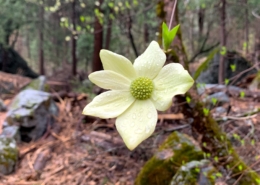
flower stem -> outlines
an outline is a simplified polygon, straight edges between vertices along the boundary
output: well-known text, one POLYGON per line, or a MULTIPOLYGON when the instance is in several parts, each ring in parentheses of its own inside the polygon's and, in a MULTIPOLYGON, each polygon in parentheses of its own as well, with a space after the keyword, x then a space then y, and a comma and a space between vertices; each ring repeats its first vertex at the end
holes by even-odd
POLYGON ((173 7, 171 16, 169 25, 169 29, 171 29, 171 27, 173 19, 173 15, 174 15, 177 3, 177 0, 175 0, 174 6, 173 7))

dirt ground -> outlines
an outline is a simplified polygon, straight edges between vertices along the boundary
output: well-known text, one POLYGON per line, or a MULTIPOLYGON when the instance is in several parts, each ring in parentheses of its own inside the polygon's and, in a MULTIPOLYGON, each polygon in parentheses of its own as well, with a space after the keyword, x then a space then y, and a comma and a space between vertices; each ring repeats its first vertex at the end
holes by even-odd
MULTIPOLYGON (((81 115, 82 110, 87 103, 88 99, 88 94, 78 94, 72 98, 57 99, 57 102, 60 112, 59 116, 55 118, 56 122, 54 126, 48 128, 45 134, 40 140, 27 143, 18 143, 20 152, 19 157, 19 162, 14 173, 6 176, 0 175, 0 184, 7 185, 132 185, 138 173, 147 160, 151 157, 158 147, 171 132, 176 131, 191 134, 191 130, 188 123, 190 119, 181 114, 178 110, 178 105, 173 104, 171 109, 159 115, 158 123, 154 134, 133 151, 129 151, 125 146, 115 128, 114 124, 115 120, 111 119, 105 120, 81 115)), ((220 105, 224 108, 230 107, 229 115, 225 112, 221 114, 217 113, 216 108, 212 107, 212 113, 217 120, 226 116, 226 121, 219 121, 219 125, 228 135, 239 154, 245 161, 248 165, 258 172, 260 172, 260 113, 247 116, 241 116, 242 114, 251 112, 260 107, 260 103, 256 100, 251 98, 231 98, 230 104, 220 105)), ((4 118, 4 113, 0 113, 0 123, 4 118)))

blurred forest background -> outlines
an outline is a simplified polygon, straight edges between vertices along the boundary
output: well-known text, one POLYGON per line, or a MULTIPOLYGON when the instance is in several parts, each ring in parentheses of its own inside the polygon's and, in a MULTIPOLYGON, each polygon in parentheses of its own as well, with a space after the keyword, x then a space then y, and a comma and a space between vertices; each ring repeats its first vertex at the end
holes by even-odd
MULTIPOLYGON (((157 1, 140 1, 136 0, 128 1, 112 1, 108 0, 94 1, 81 0, 77 1, 63 0, 64 1, 48 0, 43 1, 25 0, 18 1, 6 0, 1 0, 1 23, 0 35, 1 47, 5 48, 12 47, 27 61, 29 66, 35 71, 40 74, 52 75, 54 71, 65 65, 71 65, 70 74, 75 75, 79 71, 88 71, 100 69, 98 53, 101 48, 105 48, 118 53, 122 53, 128 58, 133 59, 143 51, 151 40, 157 40, 158 38, 161 21, 158 17, 157 1)), ((256 0, 227 1, 225 7, 225 14, 222 18, 221 7, 222 1, 198 0, 185 0, 178 3, 178 13, 184 42, 189 59, 192 63, 198 57, 206 56, 215 47, 219 46, 222 38, 222 19, 225 19, 225 45, 228 50, 240 52, 245 56, 253 57, 259 46, 259 33, 258 29, 259 21, 258 8, 259 2, 256 0)), ((167 6, 167 19, 173 7, 167 6)))
POLYGON ((0 134, 0 184, 80 184, 85 185, 105 184, 109 185, 134 184, 176 184, 180 173, 187 184, 197 183, 201 185, 208 184, 260 184, 260 114, 260 77, 259 73, 260 47, 260 0, 179 0, 175 12, 173 26, 180 25, 176 38, 167 54, 167 62, 180 62, 191 74, 197 82, 188 94, 176 97, 171 108, 165 112, 160 112, 155 134, 132 152, 127 150, 115 129, 113 118, 105 120, 81 115, 84 106, 103 90, 96 87, 88 80, 88 73, 102 69, 99 53, 101 49, 107 49, 124 56, 132 61, 143 52, 151 41, 155 40, 161 43, 161 22, 169 23, 175 0, 0 0, 0 134), (197 169, 192 181, 185 174, 176 170, 187 163, 191 172, 193 167, 197 169), (207 158, 207 163, 190 163, 195 160, 200 162, 207 158), (210 175, 214 174, 212 178, 204 174, 205 170, 210 175), (181 142, 183 147, 179 148, 181 142))

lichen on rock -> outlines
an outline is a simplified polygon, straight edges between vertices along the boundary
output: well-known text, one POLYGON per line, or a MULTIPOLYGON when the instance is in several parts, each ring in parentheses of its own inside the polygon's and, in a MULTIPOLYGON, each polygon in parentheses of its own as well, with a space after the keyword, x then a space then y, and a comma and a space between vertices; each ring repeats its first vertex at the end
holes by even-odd
POLYGON ((16 143, 16 141, 12 138, 10 138, 0 137, 0 173, 1 173, 6 175, 11 173, 14 169, 16 163, 18 159, 18 149, 16 143))

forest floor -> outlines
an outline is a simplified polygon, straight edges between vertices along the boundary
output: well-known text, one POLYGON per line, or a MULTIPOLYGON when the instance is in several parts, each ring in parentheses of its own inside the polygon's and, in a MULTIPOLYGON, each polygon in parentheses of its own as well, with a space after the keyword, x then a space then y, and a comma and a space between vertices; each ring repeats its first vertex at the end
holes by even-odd
MULTIPOLYGON (((173 103, 172 107, 167 111, 159 114, 159 118, 155 133, 133 151, 129 151, 125 146, 120 137, 114 125, 115 119, 109 119, 106 120, 92 117, 83 116, 81 113, 84 107, 90 99, 87 94, 77 94, 73 97, 60 98, 57 102, 60 112, 56 120, 54 127, 48 129, 45 134, 40 140, 28 143, 19 143, 19 162, 14 173, 6 176, 0 175, 0 184, 7 185, 132 185, 137 175, 144 164, 150 158, 160 145, 171 132, 177 131, 191 135, 191 129, 189 125, 190 120, 179 112, 177 104, 173 103), (38 164, 40 171, 33 170, 38 164)), ((243 158, 248 165, 258 172, 260 172, 260 114, 256 114, 249 116, 241 117, 244 113, 253 112, 255 108, 260 108, 260 103, 252 98, 234 98, 230 97, 230 102, 222 105, 223 108, 230 108, 228 117, 225 112, 221 115, 214 107, 211 111, 216 119, 222 118, 226 116, 227 120, 218 122, 220 126, 228 135, 240 156, 243 158)), ((4 114, 0 113, 0 125, 3 119, 4 114)))

